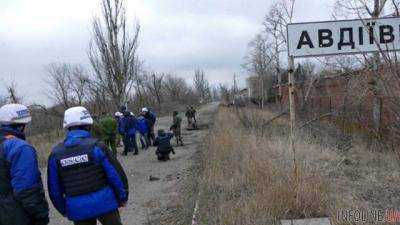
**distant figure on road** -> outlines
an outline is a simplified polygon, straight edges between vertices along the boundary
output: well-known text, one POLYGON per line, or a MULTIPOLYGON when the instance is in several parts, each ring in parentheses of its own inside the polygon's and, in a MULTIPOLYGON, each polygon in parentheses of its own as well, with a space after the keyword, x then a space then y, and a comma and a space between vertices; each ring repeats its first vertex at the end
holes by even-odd
POLYGON ((174 133, 166 133, 164 130, 160 129, 162 130, 158 130, 158 135, 154 142, 154 146, 157 146, 156 154, 159 161, 165 161, 170 160, 170 153, 171 153, 175 154, 174 150, 170 142, 174 135, 172 134, 174 133))
POLYGON ((187 119, 188 127, 190 129, 195 129, 197 128, 196 123, 197 123, 196 118, 196 111, 192 106, 188 106, 186 111, 185 115, 187 119))
POLYGON ((171 132, 172 130, 174 134, 176 139, 177 146, 179 146, 179 143, 182 146, 184 146, 183 141, 181 134, 181 126, 182 120, 180 116, 178 111, 174 111, 173 114, 173 123, 171 127, 170 128, 171 132))
POLYGON ((48 161, 48 186, 50 199, 58 212, 72 221, 77 225, 94 225, 99 221, 104 225, 122 225, 119 213, 118 208, 125 206, 128 199, 128 185, 127 178, 120 164, 105 145, 95 138, 91 138, 90 131, 93 121, 89 112, 83 107, 74 107, 65 111, 64 120, 64 127, 67 131, 65 140, 54 147, 48 161))
POLYGON ((155 138, 154 129, 155 124, 157 119, 156 114, 147 108, 145 107, 146 108, 142 108, 142 115, 149 121, 150 129, 148 134, 149 138, 150 141, 153 142, 155 138))
POLYGON ((19 104, 8 104, 0 107, 0 203, 0 225, 46 225, 50 222, 48 215, 49 211, 48 204, 45 197, 40 171, 38 167, 36 149, 25 141, 25 127, 31 120, 31 116, 27 107, 19 104))

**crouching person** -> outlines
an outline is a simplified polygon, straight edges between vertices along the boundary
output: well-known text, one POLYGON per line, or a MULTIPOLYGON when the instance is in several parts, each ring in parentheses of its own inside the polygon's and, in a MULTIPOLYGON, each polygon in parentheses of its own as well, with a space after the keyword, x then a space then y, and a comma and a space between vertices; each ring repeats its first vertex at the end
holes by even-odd
POLYGON ((0 225, 45 225, 49 223, 48 210, 48 204, 45 198, 40 172, 38 167, 36 151, 33 146, 26 142, 24 133, 25 125, 31 121, 31 117, 29 111, 26 106, 18 104, 8 104, 0 108, 0 206, 0 225))
POLYGON ((154 146, 157 146, 156 153, 157 156, 159 161, 166 161, 170 159, 169 155, 170 155, 171 151, 174 155, 175 154, 174 150, 170 142, 174 135, 172 134, 174 133, 167 133, 163 130, 158 130, 158 135, 154 142, 154 146))
POLYGON ((88 111, 83 107, 74 107, 65 111, 63 127, 67 129, 66 139, 54 147, 48 161, 48 186, 50 199, 57 210, 64 216, 73 221, 75 225, 96 225, 98 220, 104 225, 122 225, 119 213, 118 208, 124 206, 128 199, 128 185, 127 178, 121 166, 107 147, 96 139, 91 138, 90 131, 93 120, 88 111))

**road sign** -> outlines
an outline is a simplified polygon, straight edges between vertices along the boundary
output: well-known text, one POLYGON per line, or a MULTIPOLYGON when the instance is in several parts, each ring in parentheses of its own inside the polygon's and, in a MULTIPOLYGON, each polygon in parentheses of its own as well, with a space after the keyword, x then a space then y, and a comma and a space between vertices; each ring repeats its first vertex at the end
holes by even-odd
POLYGON ((287 28, 288 42, 288 51, 289 57, 309 57, 344 54, 352 54, 374 52, 382 50, 387 51, 395 51, 400 50, 400 18, 382 18, 378 19, 366 19, 350 20, 332 21, 288 24, 287 28))

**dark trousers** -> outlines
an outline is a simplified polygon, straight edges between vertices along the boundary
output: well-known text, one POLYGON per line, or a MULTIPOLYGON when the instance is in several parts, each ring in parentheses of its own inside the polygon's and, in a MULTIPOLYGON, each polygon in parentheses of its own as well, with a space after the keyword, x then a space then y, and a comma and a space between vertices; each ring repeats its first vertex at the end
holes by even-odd
POLYGON ((169 154, 163 154, 159 153, 157 156, 158 160, 161 161, 166 161, 170 160, 169 154))
POLYGON ((144 133, 146 134, 140 134, 140 140, 142 148, 143 148, 147 149, 150 145, 150 141, 148 135, 148 133, 144 133))
POLYGON ((103 215, 97 218, 90 219, 82 221, 78 221, 74 222, 74 225, 96 225, 98 220, 103 225, 122 225, 121 219, 119 214, 118 210, 111 212, 103 215))
POLYGON ((150 145, 153 145, 155 138, 154 130, 154 126, 155 125, 151 126, 149 131, 148 134, 148 138, 150 145))
POLYGON ((123 135, 123 138, 124 152, 122 152, 126 155, 127 153, 133 151, 131 150, 130 137, 129 139, 128 135, 123 135))
POLYGON ((138 152, 138 149, 136 139, 136 135, 130 135, 126 134, 124 137, 124 152, 125 156, 128 152, 132 152, 132 148, 133 149, 135 154, 139 153, 138 152))

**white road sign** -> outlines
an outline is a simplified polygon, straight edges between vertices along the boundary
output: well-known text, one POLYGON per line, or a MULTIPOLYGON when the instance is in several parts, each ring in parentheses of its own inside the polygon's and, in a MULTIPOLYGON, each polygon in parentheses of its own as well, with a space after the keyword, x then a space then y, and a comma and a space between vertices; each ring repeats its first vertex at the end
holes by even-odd
POLYGON ((321 56, 343 54, 353 54, 379 51, 380 49, 393 51, 400 50, 400 18, 382 18, 378 19, 370 19, 350 20, 334 21, 288 24, 287 28, 288 42, 288 52, 289 56, 296 57, 321 56))

